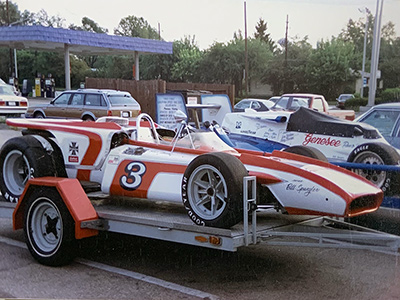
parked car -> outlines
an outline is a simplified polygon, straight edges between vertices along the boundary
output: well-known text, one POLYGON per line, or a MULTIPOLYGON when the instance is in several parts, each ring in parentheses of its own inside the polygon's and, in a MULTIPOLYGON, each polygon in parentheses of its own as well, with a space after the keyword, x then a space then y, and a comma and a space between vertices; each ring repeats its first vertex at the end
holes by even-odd
POLYGON ((395 148, 400 149, 400 103, 387 103, 385 104, 381 104, 374 106, 366 112, 358 117, 355 121, 360 122, 366 123, 378 129, 382 136, 395 148))
POLYGON ((355 98, 353 94, 342 94, 336 99, 338 103, 337 104, 338 107, 340 108, 344 108, 344 107, 346 100, 350 99, 355 98))
POLYGON ((268 111, 274 104, 274 102, 269 100, 263 99, 255 99, 249 98, 247 99, 243 99, 238 102, 234 107, 234 112, 242 112, 249 108, 253 109, 257 111, 268 111))
MULTIPOLYGON (((221 127, 226 131, 235 148, 268 152, 285 149, 294 146, 304 146, 316 148, 324 154, 330 162, 339 164, 344 162, 365 164, 398 165, 400 160, 400 154, 382 136, 377 129, 367 124, 338 119, 300 106, 296 112, 280 111, 233 113, 226 114, 221 127)), ((394 172, 366 170, 353 169, 358 173, 378 186, 387 194, 394 194, 399 192, 400 176, 394 172)))
POLYGON ((14 90, 13 86, 6 84, 0 84, 0 115, 19 115, 17 114, 23 115, 27 112, 28 104, 28 99, 24 97, 18 96, 14 93, 14 90))
POLYGON ((349 120, 355 120, 355 112, 352 110, 338 110, 340 109, 330 107, 324 97, 324 96, 316 94, 299 93, 297 94, 284 94, 275 104, 271 109, 274 110, 280 110, 295 111, 301 107, 307 108, 339 118, 349 120))
POLYGON ((49 103, 35 106, 29 107, 27 112, 26 117, 41 118, 77 118, 88 121, 94 121, 103 116, 115 116, 120 117, 133 118, 140 114, 141 108, 139 104, 128 92, 112 90, 81 89, 68 91, 63 92, 57 97, 49 103))

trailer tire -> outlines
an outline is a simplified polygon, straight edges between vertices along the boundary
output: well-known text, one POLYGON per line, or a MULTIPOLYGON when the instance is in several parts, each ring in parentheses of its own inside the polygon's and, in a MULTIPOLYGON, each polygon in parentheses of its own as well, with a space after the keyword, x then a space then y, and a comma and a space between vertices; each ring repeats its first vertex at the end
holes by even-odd
POLYGON ((57 191, 51 188, 43 188, 34 190, 27 200, 26 208, 24 218, 24 232, 25 238, 29 251, 36 261, 42 264, 50 266, 61 266, 67 264, 73 260, 76 254, 76 250, 75 228, 74 221, 67 208, 57 191))
POLYGON ((246 169, 239 159, 227 153, 218 152, 214 153, 203 154, 197 157, 190 163, 185 172, 182 181, 182 197, 183 203, 191 220, 198 225, 225 228, 229 228, 240 222, 243 218, 243 178, 248 174, 246 169))
MULTIPOLYGON (((347 161, 349 162, 371 164, 394 165, 398 165, 400 161, 400 156, 394 148, 384 143, 367 143, 359 146, 354 149, 349 156, 347 161)), ((365 178, 373 183, 381 189, 387 195, 397 194, 399 191, 400 177, 397 172, 392 172, 372 170, 352 169, 353 172, 365 178)))
POLYGON ((286 152, 301 155, 307 157, 316 159, 321 161, 328 162, 328 161, 325 155, 319 150, 315 148, 297 145, 298 146, 292 146, 284 149, 283 151, 286 152))
POLYGON ((17 202, 23 191, 27 182, 30 178, 34 178, 48 176, 55 176, 56 174, 55 167, 51 155, 47 153, 40 142, 34 137, 30 135, 13 138, 7 141, 3 146, 0 153, 0 190, 6 201, 13 202, 17 202))

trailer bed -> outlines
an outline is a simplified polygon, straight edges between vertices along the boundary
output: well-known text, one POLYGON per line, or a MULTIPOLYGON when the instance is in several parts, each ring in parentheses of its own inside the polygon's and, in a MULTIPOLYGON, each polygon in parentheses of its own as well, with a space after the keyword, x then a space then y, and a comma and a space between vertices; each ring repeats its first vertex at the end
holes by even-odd
MULTIPOLYGON (((285 215, 277 212, 273 209, 259 209, 252 213, 253 220, 246 226, 244 222, 238 224, 229 229, 214 228, 195 225, 189 218, 183 206, 166 202, 154 202, 137 199, 100 198, 98 193, 89 193, 88 195, 99 217, 98 221, 83 221, 81 227, 144 237, 234 252, 241 247, 257 244, 288 246, 294 246, 367 249, 372 250, 398 252, 400 247, 400 237, 386 233, 355 225, 338 219, 327 217, 285 215)), ((16 204, 0 201, 0 218, 12 218, 12 214, 16 204)))

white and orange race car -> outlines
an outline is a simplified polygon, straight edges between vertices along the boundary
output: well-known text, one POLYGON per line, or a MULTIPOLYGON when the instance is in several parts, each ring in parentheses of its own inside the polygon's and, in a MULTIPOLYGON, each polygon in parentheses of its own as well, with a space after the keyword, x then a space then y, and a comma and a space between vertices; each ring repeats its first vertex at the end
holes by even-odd
POLYGON ((82 182, 97 183, 103 193, 114 196, 182 202, 193 222, 199 225, 228 228, 243 220, 243 177, 256 175, 258 204, 272 204, 284 213, 297 214, 339 216, 355 216, 376 210, 382 202, 383 192, 365 179, 351 172, 328 163, 319 151, 308 147, 293 147, 286 151, 277 151, 262 154, 248 150, 238 151, 228 146, 212 131, 192 131, 176 113, 180 128, 175 132, 157 127, 149 115, 140 114, 135 122, 120 118, 100 118, 97 122, 39 119, 7 119, 7 125, 23 128, 23 136, 10 139, 3 145, 0 155, 0 190, 5 199, 12 202, 17 202, 28 180, 32 178, 51 176, 76 178, 82 182), (310 157, 294 154, 298 151, 310 157))

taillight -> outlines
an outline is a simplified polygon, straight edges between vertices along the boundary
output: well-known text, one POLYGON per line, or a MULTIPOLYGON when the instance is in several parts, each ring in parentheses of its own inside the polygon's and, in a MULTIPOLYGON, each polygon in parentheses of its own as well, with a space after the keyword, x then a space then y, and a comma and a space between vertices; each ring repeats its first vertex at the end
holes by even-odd
POLYGON ((5 106, 6 104, 6 102, 1 100, 0 101, 0 106, 5 106))
POLYGON ((24 107, 28 106, 28 103, 24 101, 22 101, 19 103, 21 104, 19 105, 24 107))
POLYGON ((107 116, 112 116, 112 111, 110 110, 107 111, 107 116))

